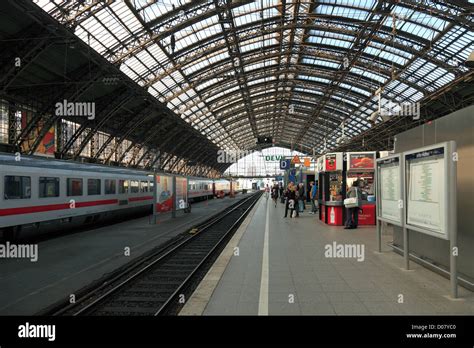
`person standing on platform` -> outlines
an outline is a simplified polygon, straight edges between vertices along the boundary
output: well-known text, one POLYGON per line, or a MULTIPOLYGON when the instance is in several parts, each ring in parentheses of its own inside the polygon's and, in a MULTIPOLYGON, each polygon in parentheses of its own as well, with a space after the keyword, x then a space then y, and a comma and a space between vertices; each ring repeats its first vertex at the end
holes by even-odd
POLYGON ((288 210, 290 209, 290 217, 292 217, 293 211, 295 209, 296 201, 296 191, 294 186, 292 182, 290 182, 287 187, 287 188, 284 193, 285 197, 285 214, 284 218, 286 218, 288 214, 288 210), (292 208, 290 208, 290 203, 291 199, 293 201, 292 204, 292 208))
POLYGON ((275 207, 277 206, 277 201, 279 192, 279 188, 277 183, 275 183, 272 188, 271 193, 273 201, 274 201, 275 207))
POLYGON ((310 197, 312 210, 311 210, 310 214, 314 214, 316 213, 318 208, 317 205, 317 183, 311 180, 310 185, 311 186, 310 197))
POLYGON ((265 188, 265 198, 268 199, 269 197, 270 189, 268 183, 265 188))
POLYGON ((305 193, 304 184, 302 183, 300 183, 298 187, 298 208, 299 212, 303 212, 305 208, 305 193))
POLYGON ((357 202, 357 207, 346 208, 346 220, 344 229, 356 229, 358 225, 358 218, 359 210, 361 206, 361 193, 359 188, 359 184, 358 180, 355 180, 347 193, 347 198, 356 198, 357 202))
POLYGON ((291 217, 299 217, 299 198, 300 200, 299 193, 299 186, 297 185, 293 185, 291 189, 291 201, 292 199, 294 203, 293 205, 293 209, 291 209, 291 217))

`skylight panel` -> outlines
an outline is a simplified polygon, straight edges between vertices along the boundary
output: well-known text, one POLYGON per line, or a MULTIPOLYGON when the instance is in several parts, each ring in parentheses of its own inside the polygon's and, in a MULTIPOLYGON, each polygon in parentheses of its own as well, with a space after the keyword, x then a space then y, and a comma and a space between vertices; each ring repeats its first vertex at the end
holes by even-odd
POLYGON ((383 83, 385 83, 388 79, 388 78, 381 75, 376 74, 372 72, 355 67, 350 68, 350 72, 356 74, 360 76, 364 76, 376 81, 383 83))
POLYGON ((400 28, 399 30, 407 32, 418 36, 422 38, 427 40, 431 40, 433 39, 436 32, 436 31, 427 28, 411 22, 406 21, 400 28))
MULTIPOLYGON (((147 22, 151 21, 155 19, 172 10, 173 8, 173 2, 157 1, 140 11, 140 13, 147 22)), ((142 0, 138 2, 142 4, 144 0, 142 0)), ((147 5, 149 5, 150 1, 147 1, 147 5)), ((144 3, 141 7, 141 8, 146 5, 144 3)))
POLYGON ((317 77, 304 75, 299 75, 298 77, 304 80, 309 80, 323 83, 328 84, 332 82, 329 79, 325 79, 317 77))

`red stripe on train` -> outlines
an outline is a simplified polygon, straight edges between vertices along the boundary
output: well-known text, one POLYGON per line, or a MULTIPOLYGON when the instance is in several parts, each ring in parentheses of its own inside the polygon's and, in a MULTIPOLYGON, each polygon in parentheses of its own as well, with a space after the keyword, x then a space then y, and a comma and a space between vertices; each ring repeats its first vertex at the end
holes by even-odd
MULTIPOLYGON (((56 204, 39 206, 35 206, 14 208, 4 209, 0 209, 0 216, 17 215, 21 214, 36 213, 50 211, 59 210, 70 209, 70 203, 64 203, 62 204, 56 204)), ((104 200, 84 202, 76 202, 75 205, 76 208, 88 207, 92 206, 103 205, 118 204, 118 199, 111 199, 109 200, 104 200)))
POLYGON ((149 200, 153 199, 153 196, 145 196, 143 197, 133 197, 128 199, 130 203, 131 202, 138 201, 149 200))

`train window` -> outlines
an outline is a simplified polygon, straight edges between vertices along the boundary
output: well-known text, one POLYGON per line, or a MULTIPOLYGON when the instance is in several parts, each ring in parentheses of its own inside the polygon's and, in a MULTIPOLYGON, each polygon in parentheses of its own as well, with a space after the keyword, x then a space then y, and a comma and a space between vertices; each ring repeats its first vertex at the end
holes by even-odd
POLYGON ((130 185, 131 189, 131 193, 138 193, 139 191, 139 181, 133 180, 131 180, 131 184, 130 185))
POLYGON ((128 193, 129 183, 129 181, 127 180, 119 180, 119 194, 123 194, 128 193))
POLYGON ((26 176, 4 176, 4 199, 27 199, 31 198, 31 178, 26 176))
POLYGON ((204 185, 204 189, 207 190, 208 190, 208 185, 206 185, 208 184, 204 185))
POLYGON ((60 179, 55 177, 40 177, 39 180, 39 197, 41 198, 54 197, 59 197, 60 193, 59 184, 60 186, 60 179))
POLYGON ((116 180, 114 179, 105 179, 105 194, 115 194, 116 192, 116 180))
POLYGON ((153 192, 154 184, 153 180, 152 182, 151 180, 149 183, 149 192, 153 192))
POLYGON ((148 189, 148 182, 146 181, 141 181, 141 185, 140 188, 141 188, 140 192, 149 192, 148 189))
POLYGON ((88 195, 100 195, 101 193, 101 180, 99 179, 88 179, 88 195))
POLYGON ((67 181, 67 196, 82 196, 83 194, 83 179, 73 178, 68 178, 67 181))

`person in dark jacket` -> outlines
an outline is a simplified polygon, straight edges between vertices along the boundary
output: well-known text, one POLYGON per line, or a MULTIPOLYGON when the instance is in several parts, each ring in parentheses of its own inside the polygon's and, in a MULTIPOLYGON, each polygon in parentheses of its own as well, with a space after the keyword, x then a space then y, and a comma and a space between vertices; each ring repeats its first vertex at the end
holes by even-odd
POLYGON ((303 182, 298 185, 298 208, 299 212, 303 212, 305 207, 305 190, 303 182))
POLYGON ((272 188, 271 191, 271 195, 275 205, 275 208, 277 205, 277 201, 279 194, 279 188, 277 183, 275 183, 272 188))
POLYGON ((358 225, 358 217, 361 201, 361 193, 359 187, 359 183, 356 179, 347 193, 347 198, 355 198, 356 196, 358 203, 357 201, 358 206, 356 207, 350 208, 346 208, 346 220, 344 229, 356 229, 358 225))
POLYGON ((284 194, 286 199, 285 206, 285 215, 284 217, 286 218, 288 214, 288 210, 290 210, 290 217, 292 217, 294 209, 295 211, 296 209, 296 216, 299 216, 298 212, 296 194, 296 188, 292 182, 290 182, 284 194), (290 201, 293 200, 293 208, 290 208, 290 201))
POLYGON ((293 214, 294 210, 296 212, 296 216, 294 217, 299 217, 299 207, 298 209, 299 194, 298 187, 295 185, 293 185, 290 190, 289 195, 289 199, 290 203, 293 202, 292 208, 291 206, 290 209, 290 217, 294 218, 293 214))

